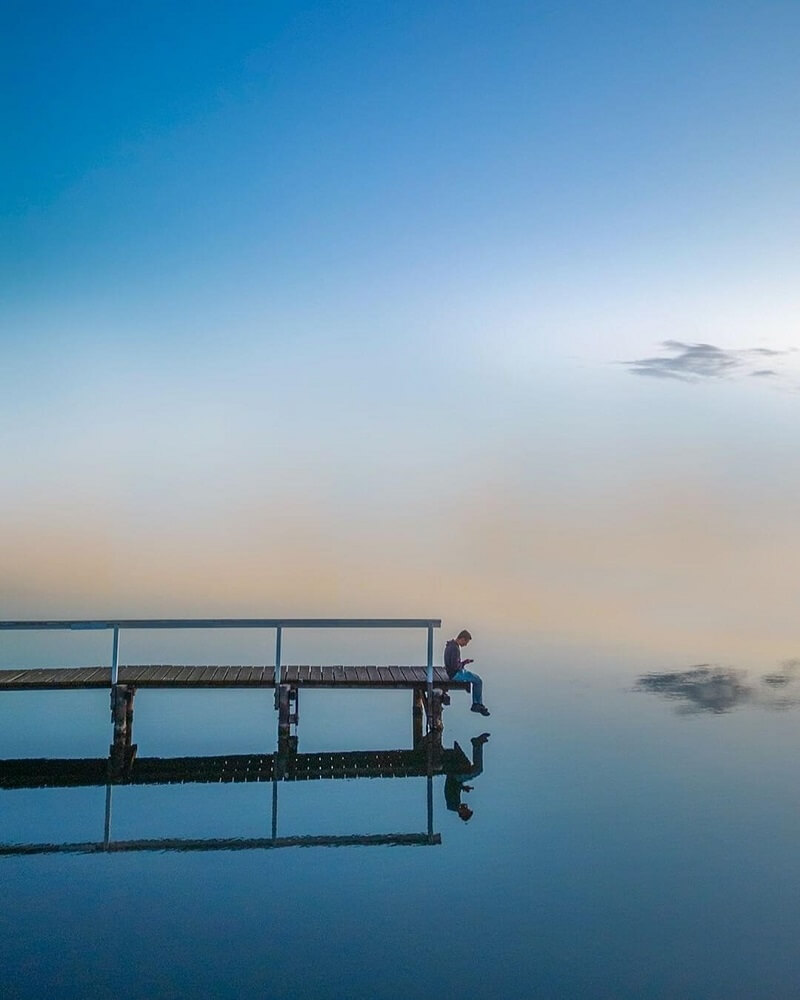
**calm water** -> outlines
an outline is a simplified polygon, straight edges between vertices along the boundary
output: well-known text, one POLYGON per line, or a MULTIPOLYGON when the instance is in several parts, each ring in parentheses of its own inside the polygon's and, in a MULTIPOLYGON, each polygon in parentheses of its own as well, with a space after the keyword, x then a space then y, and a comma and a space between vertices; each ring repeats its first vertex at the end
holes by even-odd
MULTIPOLYGON (((761 668, 695 664, 690 658, 616 660, 525 644, 494 646, 492 663, 476 641, 470 649, 486 681, 490 719, 469 714, 467 695, 458 693, 445 713, 444 746, 471 749, 471 738, 488 730, 482 771, 461 796, 474 812, 466 823, 447 805, 444 776, 433 777, 433 828, 442 843, 420 846, 358 846, 6 856, 1 858, 3 933, 0 937, 0 980, 3 998, 274 998, 561 997, 612 998, 777 998, 798 996, 797 944, 800 928, 800 808, 797 782, 799 665, 767 663, 761 668)), ((291 837, 427 833, 427 777, 278 782, 275 815, 272 782, 121 786, 113 789, 109 833, 112 840, 254 838, 291 837)), ((140 757, 267 753, 275 749, 276 718, 267 692, 138 692, 134 733, 140 757)), ((105 692, 0 694, 0 758, 104 757, 111 737, 105 692)), ((410 693, 311 692, 302 697, 299 751, 404 749, 412 745, 410 693)), ((0 842, 6 845, 103 842, 107 789, 99 787, 0 790, 0 842)), ((376 662, 361 649, 339 649, 330 661, 376 662)), ((58 646, 30 653, 31 666, 58 662, 58 646)))

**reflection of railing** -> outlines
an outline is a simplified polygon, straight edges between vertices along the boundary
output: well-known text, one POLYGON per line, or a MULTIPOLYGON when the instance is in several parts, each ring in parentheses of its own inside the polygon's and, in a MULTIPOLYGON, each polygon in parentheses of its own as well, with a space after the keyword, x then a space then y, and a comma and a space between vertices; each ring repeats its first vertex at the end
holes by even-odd
POLYGON ((134 716, 131 708, 126 727, 116 730, 108 758, 68 759, 0 759, 0 788, 7 790, 106 786, 104 840, 64 844, 0 844, 0 855, 56 853, 82 853, 160 850, 232 850, 297 846, 435 845, 441 843, 441 835, 434 833, 433 777, 468 773, 472 763, 456 743, 450 750, 442 746, 440 731, 416 739, 413 749, 297 753, 296 738, 279 737, 277 753, 201 757, 155 758, 137 757, 137 746, 131 742, 134 716), (270 782, 272 786, 272 836, 268 838, 113 840, 111 835, 113 791, 119 785, 137 785, 203 783, 227 784, 243 782, 270 782), (278 788, 279 782, 336 779, 426 777, 427 832, 334 836, 305 836, 283 837, 278 836, 278 788))
POLYGON ((282 742, 276 754, 178 758, 136 758, 135 747, 112 748, 108 759, 13 759, 0 761, 0 787, 7 790, 39 788, 106 786, 104 841, 61 844, 0 844, 0 855, 59 853, 83 853, 161 850, 232 850, 302 846, 434 845, 441 843, 441 836, 434 833, 432 785, 434 774, 466 771, 470 763, 457 743, 451 750, 443 749, 437 733, 412 750, 296 754, 282 742), (142 785, 188 783, 238 783, 242 782, 270 782, 272 786, 272 836, 268 838, 158 839, 115 842, 111 837, 113 789, 120 785, 142 785), (427 832, 336 836, 278 837, 278 783, 284 781, 339 779, 361 777, 415 777, 427 778, 427 832))
POLYGON ((228 851, 293 847, 388 846, 422 846, 441 843, 440 834, 391 834, 385 835, 322 836, 305 836, 274 838, 214 839, 157 839, 125 841, 82 842, 59 844, 0 845, 0 856, 8 856, 68 853, 114 853, 152 851, 160 852, 169 851, 189 852, 194 851, 228 851))

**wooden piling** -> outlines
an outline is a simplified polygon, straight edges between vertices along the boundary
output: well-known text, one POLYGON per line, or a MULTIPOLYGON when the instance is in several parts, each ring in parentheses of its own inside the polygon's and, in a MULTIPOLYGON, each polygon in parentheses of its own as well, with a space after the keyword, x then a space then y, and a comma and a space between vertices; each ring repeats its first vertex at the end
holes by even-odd
POLYGON ((424 689, 418 687, 413 689, 412 696, 412 736, 413 740, 412 745, 415 748, 419 746, 423 738, 424 689))

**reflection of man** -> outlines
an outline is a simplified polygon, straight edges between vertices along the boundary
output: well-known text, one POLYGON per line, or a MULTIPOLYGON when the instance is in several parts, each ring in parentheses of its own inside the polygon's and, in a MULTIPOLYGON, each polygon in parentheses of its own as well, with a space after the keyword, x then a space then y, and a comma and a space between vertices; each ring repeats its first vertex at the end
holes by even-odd
POLYGON ((472 791, 472 786, 465 783, 480 775, 483 769, 483 747, 489 738, 489 733, 484 733, 479 736, 472 738, 473 756, 472 767, 464 774, 446 774, 444 791, 447 809, 456 812, 463 821, 467 821, 473 816, 473 810, 465 803, 461 803, 461 794, 472 791))
POLYGON ((466 630, 462 630, 455 639, 448 640, 445 647, 444 658, 444 664, 448 677, 452 680, 468 682, 471 686, 472 696, 472 703, 471 710, 488 717, 491 713, 482 703, 482 678, 474 673, 463 668, 472 663, 472 659, 461 660, 460 651, 471 641, 472 635, 466 630))

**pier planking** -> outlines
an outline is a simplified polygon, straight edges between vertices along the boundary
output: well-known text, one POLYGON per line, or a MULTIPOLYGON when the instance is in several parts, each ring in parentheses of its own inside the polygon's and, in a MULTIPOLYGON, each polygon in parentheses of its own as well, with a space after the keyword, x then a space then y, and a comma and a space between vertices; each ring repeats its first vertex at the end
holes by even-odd
MULTIPOLYGON (((138 688, 275 688, 274 666, 210 665, 160 665, 130 665, 120 667, 118 680, 120 685, 134 685, 138 688)), ((281 668, 281 682, 295 688, 415 689, 426 686, 426 666, 349 666, 286 665, 281 668)), ((18 669, 0 670, 0 691, 103 689, 111 686, 111 667, 95 667, 18 669)), ((467 689, 469 684, 450 680, 443 668, 434 667, 433 682, 437 687, 451 689, 467 689)))

